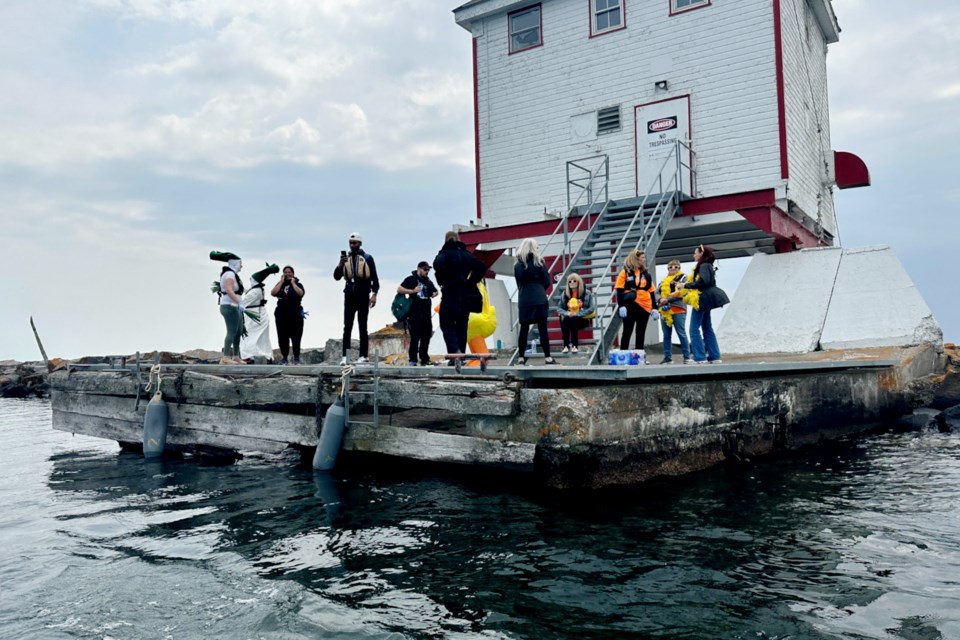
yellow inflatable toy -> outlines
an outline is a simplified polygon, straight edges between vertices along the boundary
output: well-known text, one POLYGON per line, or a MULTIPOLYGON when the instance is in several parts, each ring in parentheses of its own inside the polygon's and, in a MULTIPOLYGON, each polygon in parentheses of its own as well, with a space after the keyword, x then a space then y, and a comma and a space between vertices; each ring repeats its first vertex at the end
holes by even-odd
MULTIPOLYGON (((483 283, 478 283, 478 288, 482 296, 483 304, 481 312, 469 314, 467 335, 469 348, 472 353, 479 354, 489 353, 485 339, 493 334, 497 327, 496 308, 490 304, 487 290, 483 283)), ((480 361, 471 361, 466 366, 480 366, 480 361)))

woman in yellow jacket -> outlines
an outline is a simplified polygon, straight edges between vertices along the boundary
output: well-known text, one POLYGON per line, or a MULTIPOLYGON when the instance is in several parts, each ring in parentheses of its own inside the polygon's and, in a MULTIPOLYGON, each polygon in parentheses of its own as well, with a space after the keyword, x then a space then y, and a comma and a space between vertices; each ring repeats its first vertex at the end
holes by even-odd
POLYGON ((647 269, 645 253, 639 250, 632 250, 625 259, 623 267, 617 277, 615 286, 619 308, 618 312, 623 324, 623 333, 620 342, 620 349, 628 349, 632 333, 636 328, 636 349, 642 349, 648 319, 653 316, 656 320, 659 316, 654 309, 654 295, 655 285, 653 279, 647 269))

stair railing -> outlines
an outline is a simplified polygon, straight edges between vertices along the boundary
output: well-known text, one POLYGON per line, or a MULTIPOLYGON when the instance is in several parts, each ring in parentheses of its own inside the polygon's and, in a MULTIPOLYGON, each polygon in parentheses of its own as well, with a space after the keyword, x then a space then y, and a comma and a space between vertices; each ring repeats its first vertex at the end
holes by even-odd
MULTIPOLYGON (((689 145, 678 140, 664 160, 653 183, 645 196, 603 271, 608 279, 616 264, 621 263, 625 255, 624 246, 638 219, 645 218, 647 207, 653 205, 653 210, 646 222, 639 240, 633 247, 628 247, 627 251, 643 247, 647 255, 654 254, 666 232, 666 228, 679 208, 683 164, 680 155, 681 148, 689 149, 689 145), (663 173, 672 159, 673 172, 666 182, 667 189, 664 189, 663 173), (654 206, 652 199, 655 193, 658 197, 654 206)), ((620 319, 615 310, 619 306, 614 290, 601 308, 598 301, 595 331, 601 335, 588 362, 591 365, 600 363, 606 354, 607 348, 620 324, 620 319)), ((611 282, 601 283, 596 289, 613 288, 611 282)), ((594 299, 599 301, 600 297, 595 294, 594 299)), ((594 228, 600 228, 598 223, 594 228)), ((582 246, 587 245, 588 239, 582 246)))
MULTIPOLYGON (((594 190, 594 182, 602 176, 603 182, 596 192, 603 195, 605 204, 600 214, 608 207, 609 159, 607 155, 599 155, 568 162, 567 173, 568 180, 567 193, 568 209, 544 244, 540 248, 542 254, 548 253, 547 249, 553 244, 558 235, 562 231, 562 249, 547 266, 548 273, 554 269, 558 261, 563 260, 566 268, 566 257, 569 253, 571 236, 588 228, 592 208, 597 200, 591 200, 594 190), (590 174, 586 184, 579 184, 583 178, 570 179, 570 166, 590 174), (573 229, 569 229, 569 216, 578 210, 583 206, 586 212, 581 215, 573 229), (580 188, 580 193, 571 205, 570 201, 570 184, 580 188), (602 159, 594 171, 580 164, 595 159, 602 159), (587 195, 587 201, 584 205, 579 202, 587 195)), ((519 325, 519 318, 514 317, 513 304, 520 288, 516 288, 510 295, 508 302, 511 331, 516 331, 519 325)))

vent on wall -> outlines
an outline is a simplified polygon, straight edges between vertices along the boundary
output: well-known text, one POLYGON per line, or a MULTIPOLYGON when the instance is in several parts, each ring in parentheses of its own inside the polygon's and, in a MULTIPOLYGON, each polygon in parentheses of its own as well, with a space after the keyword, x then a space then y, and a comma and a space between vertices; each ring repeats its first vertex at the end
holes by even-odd
POLYGON ((597 113, 597 130, 598 134, 608 133, 620 130, 621 126, 620 111, 620 106, 601 108, 597 113))

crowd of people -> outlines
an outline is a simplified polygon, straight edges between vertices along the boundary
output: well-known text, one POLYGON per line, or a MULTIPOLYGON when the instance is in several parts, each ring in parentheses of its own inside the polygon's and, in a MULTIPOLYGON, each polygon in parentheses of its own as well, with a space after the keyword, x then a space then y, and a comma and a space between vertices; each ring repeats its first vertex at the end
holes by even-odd
MULTIPOLYGON (((627 254, 615 280, 617 313, 622 322, 621 349, 628 349, 632 338, 636 349, 643 349, 648 320, 660 321, 663 337, 663 358, 659 364, 673 363, 672 334, 676 332, 685 364, 721 363, 721 355, 710 312, 730 302, 728 296, 716 283, 716 255, 710 247, 699 245, 693 253, 694 265, 691 274, 683 274, 678 259, 667 264, 667 275, 658 286, 647 268, 647 257, 641 249, 627 254)), ((432 333, 433 299, 442 293, 438 320, 448 354, 466 354, 470 313, 479 313, 484 302, 479 286, 488 271, 485 263, 468 250, 455 231, 449 231, 432 265, 424 260, 397 286, 397 294, 408 298, 404 320, 410 339, 407 363, 411 366, 430 366, 429 344, 432 333), (437 284, 429 278, 434 270, 437 284)), ((352 233, 333 272, 333 279, 344 282, 342 356, 339 364, 346 365, 355 323, 359 333, 358 365, 369 361, 368 316, 377 301, 380 284, 374 257, 362 249, 362 234, 352 233)), ((210 258, 226 262, 214 287, 220 298, 220 310, 226 329, 221 364, 241 363, 241 337, 246 334, 245 315, 266 329, 264 282, 267 276, 280 271, 275 264, 253 274, 247 291, 238 277, 243 261, 233 253, 212 252, 210 258), (251 305, 259 310, 251 314, 251 305)), ((548 295, 553 282, 535 239, 523 239, 515 253, 514 274, 518 289, 519 339, 519 365, 525 365, 530 327, 535 325, 541 337, 545 365, 557 364, 551 353, 547 324, 550 314, 548 295)), ((305 313, 301 304, 307 290, 288 264, 269 294, 278 300, 274 314, 282 364, 299 364, 305 313)), ((580 275, 571 272, 564 283, 558 309, 564 354, 579 352, 579 333, 589 326, 597 311, 596 300, 580 275)))

